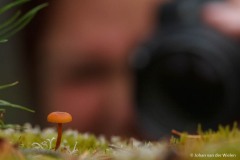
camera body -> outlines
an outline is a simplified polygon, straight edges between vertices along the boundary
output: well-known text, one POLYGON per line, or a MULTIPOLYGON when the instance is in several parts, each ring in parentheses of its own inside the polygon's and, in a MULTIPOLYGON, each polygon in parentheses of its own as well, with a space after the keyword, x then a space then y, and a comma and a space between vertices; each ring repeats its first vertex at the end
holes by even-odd
POLYGON ((201 18, 202 7, 211 0, 176 0, 159 8, 159 15, 157 20, 159 24, 152 39, 140 47, 134 59, 133 65, 136 70, 136 99, 138 107, 139 119, 143 130, 147 131, 150 138, 158 138, 165 135, 169 135, 173 129, 190 132, 196 131, 197 125, 201 124, 204 129, 216 129, 219 124, 227 124, 237 120, 237 117, 240 112, 240 45, 234 40, 220 33, 204 23, 201 18))

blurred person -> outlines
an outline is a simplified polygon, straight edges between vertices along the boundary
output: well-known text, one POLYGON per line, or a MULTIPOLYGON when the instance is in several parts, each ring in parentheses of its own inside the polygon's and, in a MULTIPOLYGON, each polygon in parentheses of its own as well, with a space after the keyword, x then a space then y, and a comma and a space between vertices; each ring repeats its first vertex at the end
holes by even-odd
MULTIPOLYGON (((131 1, 127 0, 104 0, 100 1, 96 0, 72 0, 70 1, 62 0, 51 1, 49 6, 42 15, 43 21, 35 21, 31 36, 34 34, 37 38, 36 42, 32 39, 28 40, 32 43, 32 51, 36 57, 33 57, 32 63, 37 63, 36 68, 33 72, 37 72, 36 85, 39 90, 38 100, 40 103, 37 110, 41 116, 45 117, 50 111, 65 111, 73 114, 73 121, 71 127, 80 131, 88 131, 97 134, 129 136, 137 135, 136 130, 136 118, 134 106, 132 99, 132 75, 131 70, 128 65, 128 58, 138 44, 149 35, 153 27, 153 20, 158 0, 135 0, 131 1)), ((42 123, 46 123, 44 118, 38 118, 42 123)))
MULTIPOLYGON (((43 20, 36 20, 31 33, 38 37, 36 40, 30 39, 32 45, 27 47, 32 47, 30 54, 34 53, 31 59, 34 64, 36 61, 36 68, 32 70, 37 74, 37 85, 39 93, 37 101, 40 102, 38 107, 41 117, 36 119, 46 125, 44 117, 50 112, 55 110, 62 111, 66 111, 72 114, 74 119, 71 127, 80 131, 89 131, 97 134, 129 136, 136 136, 140 134, 138 127, 137 114, 136 105, 133 100, 133 87, 134 87, 132 70, 128 64, 129 57, 142 42, 147 40, 153 32, 155 25, 156 12, 159 8, 160 1, 156 0, 135 0, 131 1, 125 0, 118 1, 106 0, 99 1, 95 0, 73 0, 70 2, 62 0, 57 1, 50 1, 50 5, 42 16, 43 20)), ((239 10, 236 0, 224 2, 212 3, 207 4, 202 13, 205 21, 213 27, 226 34, 231 35, 238 35, 238 16, 234 16, 239 10)), ((167 115, 171 119, 171 115, 167 115)))

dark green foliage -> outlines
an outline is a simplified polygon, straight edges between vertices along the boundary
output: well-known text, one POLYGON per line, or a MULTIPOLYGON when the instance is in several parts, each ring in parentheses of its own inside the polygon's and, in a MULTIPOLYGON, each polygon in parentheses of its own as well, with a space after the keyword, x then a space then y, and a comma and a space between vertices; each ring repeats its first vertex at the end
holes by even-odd
MULTIPOLYGON (((39 5, 32 9, 26 13, 22 14, 20 10, 18 10, 8 19, 1 24, 0 25, 0 43, 8 42, 7 41, 8 39, 26 26, 33 18, 38 12, 47 6, 47 2, 43 4, 39 5)), ((16 0, 12 2, 11 2, 0 8, 0 16, 9 11, 19 6, 28 2, 30 1, 28 0, 16 0)))

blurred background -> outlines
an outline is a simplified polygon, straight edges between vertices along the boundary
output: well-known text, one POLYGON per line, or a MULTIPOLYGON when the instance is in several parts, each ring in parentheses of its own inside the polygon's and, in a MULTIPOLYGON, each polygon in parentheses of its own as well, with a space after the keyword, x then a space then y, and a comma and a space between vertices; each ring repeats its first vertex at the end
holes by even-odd
MULTIPOLYGON (((1 76, 0 85, 12 83, 19 80, 20 84, 18 85, 1 91, 1 99, 10 101, 11 102, 25 106, 33 107, 32 102, 32 98, 30 90, 30 84, 29 86, 30 81, 28 77, 29 73, 26 69, 26 54, 24 44, 25 46, 24 37, 24 32, 20 32, 9 41, 8 43, 4 43, 0 45, 0 65, 1 63, 0 72, 1 76)), ((10 108, 7 108, 7 115, 5 118, 6 121, 10 123, 24 123, 28 120, 33 119, 34 115, 23 111, 10 108)), ((14 13, 13 9, 12 12, 8 12, 0 16, 0 22, 9 17, 14 13)), ((1 8, 4 4, 11 2, 8 0, 1 0, 0 4, 1 8)))
MULTIPOLYGON (((142 138, 152 138, 156 139, 170 135, 172 128, 182 131, 195 132, 198 124, 201 123, 204 129, 216 129, 219 124, 231 124, 239 119, 240 107, 240 51, 238 38, 240 34, 240 2, 236 0, 219 1, 215 0, 173 0, 169 1, 157 0, 101 0, 74 0, 70 2, 63 0, 49 1, 49 6, 38 14, 30 24, 22 32, 11 38, 8 43, 0 45, 0 62, 1 84, 17 81, 21 82, 18 86, 1 91, 1 98, 16 103, 33 108, 38 112, 33 114, 11 109, 7 110, 6 121, 10 123, 22 123, 29 121, 42 127, 48 126, 46 119, 48 113, 52 111, 67 111, 73 115, 73 121, 69 127, 85 132, 92 132, 96 134, 131 136, 142 138)), ((46 1, 39 1, 30 3, 22 8, 24 10, 46 1)), ((0 1, 0 5, 10 1, 0 1)))

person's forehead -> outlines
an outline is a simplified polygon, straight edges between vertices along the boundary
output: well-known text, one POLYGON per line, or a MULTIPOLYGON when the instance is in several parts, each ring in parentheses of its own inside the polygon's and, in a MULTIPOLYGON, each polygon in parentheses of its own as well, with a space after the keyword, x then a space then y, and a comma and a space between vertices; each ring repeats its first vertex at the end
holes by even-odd
POLYGON ((93 24, 96 23, 110 24, 117 23, 121 24, 123 22, 130 22, 125 24, 131 25, 136 18, 149 13, 149 8, 152 8, 152 3, 149 2, 157 0, 131 0, 133 1, 125 0, 101 0, 103 1, 95 0, 71 0, 71 2, 63 0, 59 0, 55 1, 51 5, 49 9, 50 14, 48 15, 48 19, 49 24, 57 26, 61 28, 77 28, 81 26, 86 23, 90 23, 88 27, 93 24))
POLYGON ((51 54, 55 54, 58 56, 62 54, 79 54, 79 49, 82 52, 116 52, 123 52, 126 47, 132 43, 135 32, 138 25, 138 17, 143 17, 138 14, 145 6, 142 4, 146 4, 146 0, 134 0, 130 2, 126 0, 102 0, 101 2, 97 0, 72 0, 71 2, 63 0, 53 2, 50 7, 45 30, 45 35, 43 39, 43 42, 48 50, 51 54))

